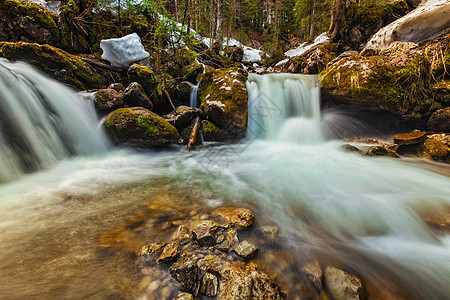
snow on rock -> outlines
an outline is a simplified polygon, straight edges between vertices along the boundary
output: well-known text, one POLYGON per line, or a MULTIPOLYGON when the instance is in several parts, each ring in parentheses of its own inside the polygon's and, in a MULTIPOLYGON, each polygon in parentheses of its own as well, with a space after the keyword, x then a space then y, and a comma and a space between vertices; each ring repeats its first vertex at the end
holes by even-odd
POLYGON ((132 33, 121 38, 117 38, 107 39, 101 40, 100 45, 103 51, 102 58, 109 61, 113 67, 128 68, 133 62, 144 62, 148 59, 150 55, 144 48, 139 37, 136 33, 132 33))
POLYGON ((30 0, 30 2, 33 2, 38 4, 42 6, 50 11, 55 14, 59 14, 59 10, 61 2, 62 1, 54 1, 48 0, 50 1, 42 0, 30 0))
POLYGON ((380 29, 376 34, 374 34, 367 44, 365 48, 377 48, 384 50, 391 42, 395 41, 421 43, 435 38, 450 31, 450 0, 425 0, 417 8, 401 18, 380 29))
POLYGON ((285 52, 285 56, 289 58, 290 58, 301 55, 302 54, 308 50, 314 47, 319 46, 328 42, 330 40, 329 39, 326 32, 323 33, 316 37, 313 43, 308 45, 307 44, 306 42, 302 44, 298 47, 289 51, 285 52))

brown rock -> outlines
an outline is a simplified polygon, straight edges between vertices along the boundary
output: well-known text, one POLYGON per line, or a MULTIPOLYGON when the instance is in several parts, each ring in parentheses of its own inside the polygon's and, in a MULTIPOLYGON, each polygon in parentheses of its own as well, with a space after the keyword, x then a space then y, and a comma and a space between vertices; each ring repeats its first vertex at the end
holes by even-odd
POLYGON ((219 283, 218 278, 214 275, 213 274, 206 272, 202 278, 200 289, 200 293, 204 294, 210 297, 213 297, 217 295, 219 283))
POLYGON ((233 249, 238 256, 245 260, 251 259, 251 258, 255 256, 258 249, 256 246, 246 241, 244 241, 240 243, 233 249))
POLYGON ((364 299, 364 293, 362 283, 360 279, 341 270, 333 267, 327 267, 325 271, 325 284, 328 291, 334 300, 350 300, 354 299, 357 300, 364 299))
POLYGON ((116 91, 116 90, 108 88, 109 89, 102 89, 98 90, 95 94, 95 106, 97 110, 103 113, 107 113, 124 106, 123 97, 123 95, 116 91))
POLYGON ((167 244, 166 242, 162 242, 158 243, 154 243, 143 246, 140 253, 140 256, 148 256, 154 253, 161 252, 167 244))
POLYGON ((366 153, 367 156, 387 156, 397 158, 400 156, 395 152, 391 150, 389 150, 383 146, 373 146, 369 148, 366 153))
POLYGON ((177 230, 175 234, 175 238, 177 239, 180 244, 182 244, 190 240, 191 239, 188 228, 184 225, 180 225, 177 230))
POLYGON ((192 228, 192 233, 195 240, 202 246, 207 246, 214 245, 215 243, 215 238, 214 233, 218 226, 215 222, 209 220, 205 220, 203 221, 199 221, 195 222, 192 228))
POLYGON ((163 250, 157 261, 160 262, 166 262, 175 260, 179 254, 178 245, 178 243, 176 242, 171 242, 166 245, 163 250))
POLYGON ((169 269, 170 274, 173 278, 179 282, 181 286, 181 290, 186 291, 192 291, 195 289, 198 276, 199 269, 194 259, 189 257, 182 257, 173 264, 169 269))
POLYGON ((247 208, 243 207, 222 207, 215 210, 211 213, 211 216, 216 217, 228 223, 231 223, 241 227, 250 227, 253 223, 255 218, 251 210, 247 208))
POLYGON ((108 89, 113 89, 117 91, 118 92, 124 91, 125 89, 124 85, 120 83, 113 83, 108 86, 108 89))
POLYGON ((153 104, 140 84, 136 82, 133 82, 125 89, 123 98, 126 105, 130 107, 143 107, 148 109, 151 110, 153 109, 153 104))
POLYGON ((317 260, 312 262, 311 262, 302 267, 302 271, 307 275, 309 280, 313 283, 316 288, 320 290, 322 289, 322 279, 323 273, 321 268, 317 260))
POLYGON ((427 137, 427 136, 426 132, 414 132, 410 133, 400 134, 393 137, 394 143, 400 145, 400 146, 405 145, 409 145, 418 144, 425 141, 427 137))
POLYGON ((177 298, 174 300, 194 300, 194 296, 192 294, 184 292, 179 292, 177 298))
POLYGON ((190 124, 190 123, 194 118, 200 114, 200 109, 190 107, 182 105, 177 107, 176 108, 176 109, 170 113, 162 117, 165 119, 171 124, 179 130, 186 126, 190 124))

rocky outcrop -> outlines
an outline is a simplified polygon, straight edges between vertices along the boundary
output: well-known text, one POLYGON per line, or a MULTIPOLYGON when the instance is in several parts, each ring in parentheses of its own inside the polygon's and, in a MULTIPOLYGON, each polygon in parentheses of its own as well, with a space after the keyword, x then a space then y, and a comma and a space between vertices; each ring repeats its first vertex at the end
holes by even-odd
POLYGON ((201 105, 205 112, 209 121, 220 128, 225 130, 231 135, 231 140, 236 140, 245 136, 247 125, 247 120, 248 96, 245 84, 248 73, 242 69, 238 68, 232 68, 228 69, 221 69, 208 72, 202 78, 199 88, 199 93, 201 105))
POLYGON ((17 42, 18 43, 4 42, 0 42, 0 57, 4 57, 10 60, 20 60, 28 62, 36 66, 41 70, 48 74, 52 77, 71 86, 76 89, 81 90, 86 90, 94 88, 101 88, 107 85, 107 80, 98 74, 94 68, 77 56, 72 55, 58 48, 47 45, 41 45, 33 43, 17 42))
POLYGON ((134 107, 132 108, 120 108, 107 115, 102 121, 102 125, 108 134, 116 143, 121 144, 127 143, 136 144, 153 147, 154 146, 159 146, 171 143, 176 143, 178 139, 178 133, 176 129, 161 117, 150 111, 141 107, 134 107))
POLYGON ((19 42, 17 41, 45 44, 54 44, 58 42, 59 38, 59 32, 57 24, 58 17, 40 5, 30 1, 23 2, 18 0, 0 0, 0 41, 19 42))

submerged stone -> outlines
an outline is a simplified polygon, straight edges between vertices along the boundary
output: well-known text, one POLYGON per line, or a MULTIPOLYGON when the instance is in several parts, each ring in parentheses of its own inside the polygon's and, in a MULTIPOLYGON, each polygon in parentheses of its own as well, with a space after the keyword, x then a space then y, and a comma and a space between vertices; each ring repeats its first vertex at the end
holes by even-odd
POLYGON ((166 242, 161 242, 159 243, 154 243, 143 246, 140 253, 140 256, 148 256, 154 253, 162 252, 164 248, 167 244, 166 242))
POLYGON ((195 260, 191 258, 186 257, 182 257, 173 264, 169 269, 170 274, 173 278, 179 282, 181 286, 181 290, 186 291, 193 291, 195 287, 198 276, 199 269, 195 260))
POLYGON ((247 208, 243 207, 220 207, 212 212, 211 215, 214 217, 216 217, 229 224, 230 223, 234 224, 240 227, 248 227, 252 226, 255 218, 251 210, 247 208))
POLYGON ((175 260, 179 254, 178 245, 178 243, 176 242, 171 242, 166 245, 163 250, 157 261, 160 262, 166 262, 175 260))
POLYGON ((215 243, 215 238, 214 233, 217 227, 217 224, 212 221, 206 220, 204 221, 199 221, 194 224, 192 228, 192 233, 195 240, 202 246, 207 246, 214 245, 215 243))
POLYGON ((233 249, 238 256, 245 260, 247 260, 253 258, 258 250, 258 248, 254 245, 246 241, 244 241, 240 243, 233 249))
POLYGON ((334 300, 359 300, 364 299, 364 292, 361 280, 360 279, 341 270, 333 267, 327 267, 325 271, 325 282, 326 288, 334 300))
POLYGON ((201 293, 207 295, 205 296, 213 297, 217 295, 219 282, 217 277, 213 274, 206 272, 203 276, 201 281, 200 292, 201 293))
POLYGON ((400 156, 395 152, 386 148, 383 146, 372 146, 367 150, 366 155, 369 156, 387 156, 397 158, 400 156))

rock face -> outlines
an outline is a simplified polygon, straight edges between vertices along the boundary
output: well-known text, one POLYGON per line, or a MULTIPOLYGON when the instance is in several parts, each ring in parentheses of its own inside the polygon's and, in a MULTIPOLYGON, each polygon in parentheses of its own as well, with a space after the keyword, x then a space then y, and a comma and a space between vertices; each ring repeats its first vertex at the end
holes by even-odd
POLYGON ((132 107, 143 107, 148 109, 151 110, 153 109, 153 104, 149 98, 148 97, 143 88, 140 84, 136 82, 132 82, 125 90, 124 93, 123 100, 126 105, 132 107))
POLYGON ((431 117, 428 121, 427 126, 429 130, 439 132, 449 133, 450 131, 450 107, 440 109, 434 112, 431 117))
POLYGON ((0 42, 0 57, 4 57, 10 60, 22 60, 30 63, 36 66, 43 71, 58 80, 70 85, 76 89, 83 90, 99 88, 106 86, 105 81, 91 66, 76 56, 70 54, 60 49, 47 45, 41 45, 33 43, 29 43, 19 42, 15 43, 5 42, 0 42))
POLYGON ((201 106, 207 115, 209 121, 215 125, 229 132, 232 139, 238 139, 244 137, 247 126, 247 118, 248 96, 245 84, 248 73, 242 69, 238 68, 230 68, 211 71, 206 73, 202 79, 199 87, 199 91, 201 106))
POLYGON ((0 0, 0 41, 4 41, 15 42, 20 41, 25 42, 45 44, 55 44, 58 40, 59 33, 57 23, 58 17, 40 5, 30 1, 24 2, 17 0, 0 0))
POLYGON ((102 125, 113 140, 120 144, 127 143, 134 143, 146 146, 159 146, 177 142, 178 138, 178 131, 164 119, 152 112, 144 108, 138 107, 134 107, 132 108, 124 108, 118 109, 107 115, 102 121, 102 125))
POLYGON ((364 299, 364 292, 363 287, 361 282, 358 278, 347 273, 341 270, 337 269, 333 267, 327 267, 325 271, 325 284, 330 294, 334 300, 359 300, 364 299))

